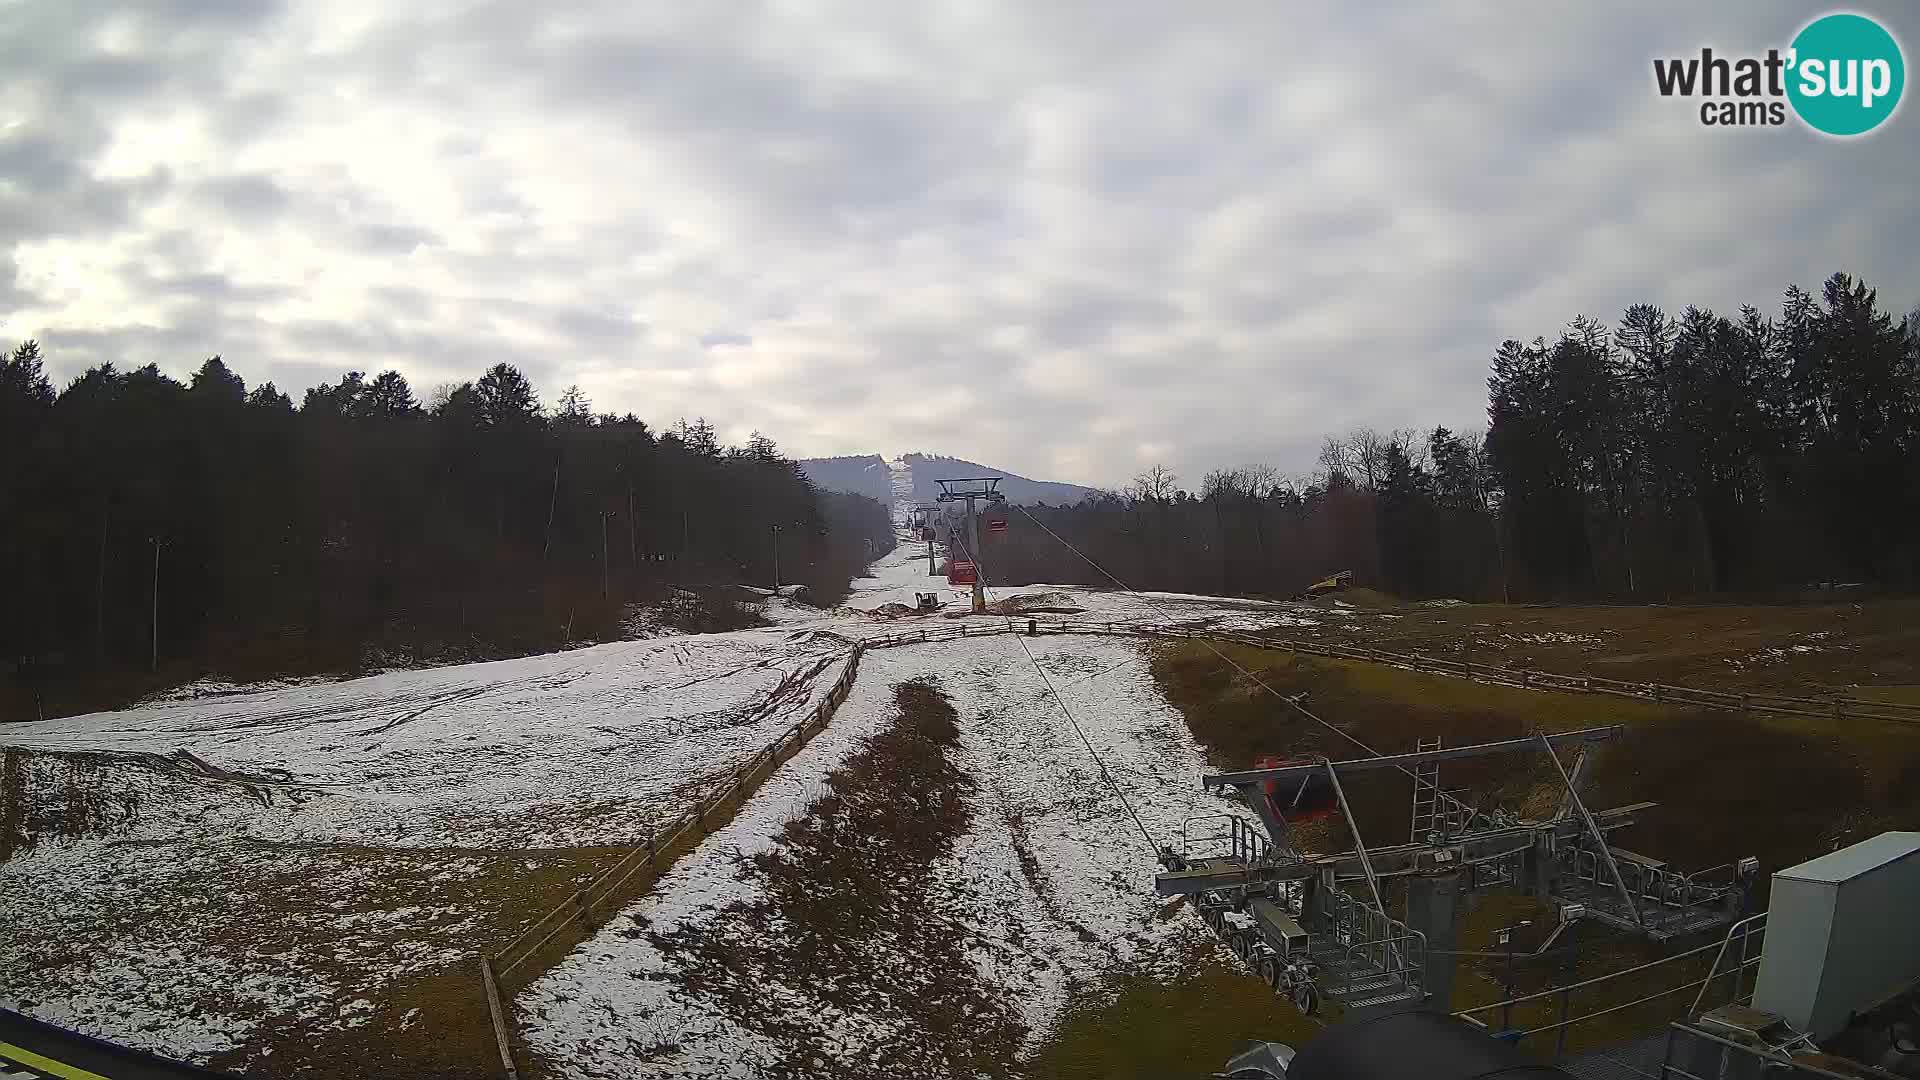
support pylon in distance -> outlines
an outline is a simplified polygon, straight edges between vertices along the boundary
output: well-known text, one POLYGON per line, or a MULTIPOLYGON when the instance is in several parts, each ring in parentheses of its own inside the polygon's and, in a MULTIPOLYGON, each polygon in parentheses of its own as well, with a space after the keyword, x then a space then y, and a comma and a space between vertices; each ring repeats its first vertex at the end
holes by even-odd
POLYGON ((981 477, 940 479, 935 482, 941 486, 941 493, 935 497, 938 503, 964 502, 966 511, 965 560, 949 546, 949 582, 954 585, 970 584, 972 593, 971 612, 982 615, 986 612, 984 585, 978 572, 979 532, 979 503, 991 507, 1005 502, 1005 496, 996 489, 1001 477, 981 477))

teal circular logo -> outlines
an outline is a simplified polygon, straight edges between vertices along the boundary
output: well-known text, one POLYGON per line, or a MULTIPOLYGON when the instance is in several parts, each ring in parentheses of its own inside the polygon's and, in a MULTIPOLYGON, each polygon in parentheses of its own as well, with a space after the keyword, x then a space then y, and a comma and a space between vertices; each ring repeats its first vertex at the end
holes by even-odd
POLYGON ((1810 126, 1825 134, 1844 137, 1863 134, 1882 124, 1896 110, 1904 88, 1904 59, 1897 40, 1875 20, 1857 14, 1839 13, 1819 17, 1801 30, 1791 44, 1788 97, 1796 113, 1810 126))

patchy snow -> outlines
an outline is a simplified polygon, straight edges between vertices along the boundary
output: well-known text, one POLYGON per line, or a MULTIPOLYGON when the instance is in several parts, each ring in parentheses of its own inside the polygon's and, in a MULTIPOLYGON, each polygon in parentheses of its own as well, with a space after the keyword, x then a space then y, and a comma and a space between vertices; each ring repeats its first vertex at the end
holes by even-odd
MULTIPOLYGON (((839 635, 798 629, 764 630, 610 644, 520 659, 396 673, 313 686, 10 725, 1 735, 8 746, 47 751, 99 751, 140 756, 135 761, 191 775, 201 770, 174 757, 183 750, 234 778, 202 781, 248 791, 235 825, 251 837, 283 841, 350 841, 408 846, 545 847, 626 841, 686 804, 673 794, 738 765, 823 696, 851 650, 839 635), (256 813, 254 798, 280 812, 256 813)), ((156 823, 148 811, 115 833, 150 839, 156 823)))
MULTIPOLYGON (((1137 624, 1177 624, 1191 627, 1238 631, 1319 626, 1323 612, 1301 603, 1156 592, 1131 592, 1085 586, 1036 583, 1012 588, 995 587, 989 591, 997 602, 1033 596, 1079 607, 1080 613, 1065 617, 1084 623, 1124 625, 1137 624)), ((855 580, 848 604, 851 614, 865 615, 891 603, 913 608, 917 592, 935 592, 948 604, 948 610, 965 611, 970 603, 971 589, 948 586, 945 576, 927 574, 926 543, 906 540, 871 568, 872 577, 855 580)), ((860 623, 845 624, 843 633, 862 634, 860 623)), ((864 632, 886 632, 884 622, 864 632)), ((942 556, 936 544, 936 567, 942 556)))
POLYGON ((684 632, 668 624, 659 609, 634 603, 625 609, 620 626, 622 639, 639 640, 662 637, 682 636, 684 632))
MULTIPOLYGON (((1170 944, 1202 933, 1188 914, 1165 918, 1149 884, 1157 867, 1153 851, 1099 773, 1015 637, 997 637, 870 652, 854 690, 827 731, 784 767, 735 822, 711 836, 639 901, 515 999, 525 1039, 562 1076, 755 1076, 785 1057, 759 1030, 760 1017, 738 1016, 685 980, 681 954, 663 951, 660 935, 707 926, 757 887, 747 859, 771 846, 781 826, 818 796, 825 776, 890 721, 894 685, 932 672, 959 712, 962 733, 956 761, 977 783, 972 827, 939 865, 923 900, 930 912, 969 928, 975 974, 1023 1019, 1029 1049, 1058 1021, 1071 993, 1114 971, 1153 971, 1183 954, 1170 944), (647 1017, 651 1035, 634 1032, 630 1017, 647 1017)), ((1160 698, 1131 643, 1096 638, 1044 637, 1024 641, 1054 681, 1156 841, 1177 843, 1183 822, 1194 814, 1225 812, 1227 804, 1201 790, 1203 759, 1178 712, 1160 698)), ((785 1023, 808 1023, 837 1056, 852 1062, 892 1034, 882 1019, 828 1009, 805 977, 765 987, 762 1008, 785 1023)))
MULTIPOLYGON (((906 542, 854 583, 849 606, 829 613, 777 596, 761 605, 774 627, 725 634, 668 636, 654 612, 630 611, 627 632, 649 637, 512 660, 265 687, 205 683, 132 709, 0 728, 28 846, 0 836, 0 1004, 98 1035, 197 1061, 239 1048, 253 1060, 312 1039, 360 1027, 389 1036, 419 1019, 392 991, 395 982, 453 970, 475 948, 508 940, 527 917, 525 896, 501 884, 532 877, 558 896, 598 867, 590 853, 630 845, 689 804, 821 701, 851 653, 851 641, 890 630, 866 611, 928 590, 963 609, 967 594, 926 573, 925 546, 906 542)), ((826 775, 890 718, 895 683, 935 672, 963 718, 958 761, 979 783, 974 827, 940 868, 928 903, 977 932, 967 951, 979 977, 1011 1001, 1035 1039, 1057 1020, 1071 986, 1116 968, 1152 968, 1178 936, 1201 933, 1188 916, 1158 922, 1151 853, 1097 774, 1014 638, 998 637, 873 651, 835 721, 756 793, 737 818, 680 862, 647 897, 520 996, 530 1042, 581 1076, 628 1076, 637 1047, 666 1074, 726 1074, 732 1061, 769 1062, 782 1052, 737 1018, 670 984, 673 960, 621 928, 699 925, 749 887, 738 866, 819 795, 826 775)), ((1113 638, 1023 638, 1053 677, 1158 839, 1173 840, 1188 812, 1223 808, 1199 789, 1200 758, 1179 716, 1154 692, 1134 644, 1113 638)), ((994 594, 1066 600, 1091 624, 1170 623, 1235 630, 1316 625, 1327 614, 1298 604, 1038 584, 994 594)), ((807 986, 768 986, 766 1007, 812 1018, 849 1055, 881 1035, 874 1018, 822 1010, 807 986)), ((909 475, 899 505, 912 506, 909 475)))
POLYGON ((1605 645, 1604 639, 1598 635, 1556 631, 1543 631, 1541 632, 1512 635, 1505 635, 1508 640, 1528 644, 1565 645, 1605 645))
POLYGON ((1728 658, 1723 661, 1738 670, 1742 670, 1748 666, 1763 666, 1784 663, 1798 656, 1834 650, 1843 651, 1853 650, 1856 646, 1832 641, 1832 631, 1815 631, 1796 635, 1800 640, 1777 646, 1763 648, 1740 658, 1728 658))
POLYGON ((149 705, 198 700, 205 698, 290 689, 339 682, 339 676, 323 675, 264 680, 247 683, 238 683, 210 678, 204 678, 151 695, 140 704, 149 705))
POLYGON ((370 1023, 367 1001, 389 1003, 394 981, 462 966, 476 946, 504 943, 527 917, 523 899, 501 885, 530 874, 557 892, 594 870, 592 846, 629 846, 696 799, 822 701, 852 652, 845 638, 802 627, 624 642, 535 657, 144 706, 127 710, 6 726, 5 802, 30 838, 0 837, 0 909, 8 913, 0 944, 0 1004, 87 1032, 197 1061, 244 1045, 265 1026, 307 1039, 370 1023))

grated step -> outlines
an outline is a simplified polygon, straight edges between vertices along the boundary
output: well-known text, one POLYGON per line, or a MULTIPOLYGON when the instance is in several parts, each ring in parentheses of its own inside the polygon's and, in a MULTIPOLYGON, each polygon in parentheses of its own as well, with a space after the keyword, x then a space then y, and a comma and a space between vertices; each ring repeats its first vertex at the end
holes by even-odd
POLYGON ((1415 1000, 1423 996, 1418 992, 1403 987, 1399 992, 1391 993, 1364 998, 1344 999, 1340 1002, 1348 1009, 1355 1010, 1393 1003, 1415 1000))

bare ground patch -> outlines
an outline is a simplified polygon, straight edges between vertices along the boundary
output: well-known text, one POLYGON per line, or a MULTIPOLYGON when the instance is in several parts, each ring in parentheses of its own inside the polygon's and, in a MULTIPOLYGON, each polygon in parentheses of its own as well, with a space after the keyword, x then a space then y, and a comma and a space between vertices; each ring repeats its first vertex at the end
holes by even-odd
POLYGON ((935 868, 972 824, 974 784, 949 757, 959 738, 956 712, 932 682, 912 680, 896 687, 897 718, 831 774, 804 813, 787 822, 773 848, 752 857, 744 871, 748 897, 732 903, 713 921, 664 933, 635 929, 676 962, 681 985, 721 1004, 743 1027, 788 1051, 770 1076, 890 1077, 904 1075, 1008 1075, 1025 1031, 1009 1009, 982 982, 968 956, 969 928, 924 901, 936 885, 935 868), (822 1016, 861 1017, 849 1040, 863 1048, 850 1055, 822 1016))

